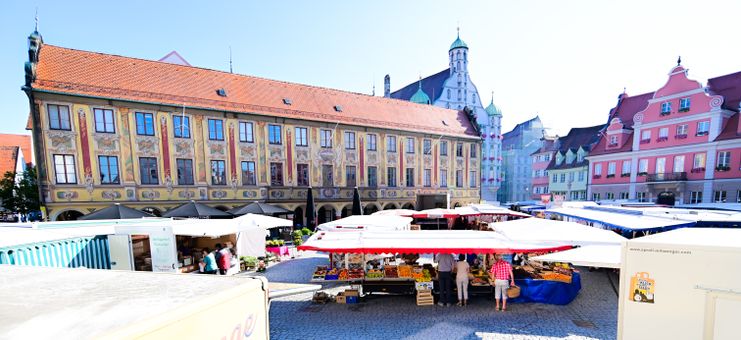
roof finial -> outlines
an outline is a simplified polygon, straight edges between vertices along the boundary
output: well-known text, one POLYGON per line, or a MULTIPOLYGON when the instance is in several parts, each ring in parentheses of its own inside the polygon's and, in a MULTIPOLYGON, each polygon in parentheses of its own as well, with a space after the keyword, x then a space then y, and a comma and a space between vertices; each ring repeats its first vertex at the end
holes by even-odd
POLYGON ((372 96, 375 96, 375 82, 374 80, 372 87, 372 96))
POLYGON ((626 89, 627 91, 626 87, 624 87, 623 94, 626 94, 626 89))
POLYGON ((494 91, 491 91, 491 103, 493 106, 493 99, 494 91))
POLYGON ((677 66, 680 66, 681 62, 681 56, 679 56, 677 60, 677 66))
POLYGON ((460 26, 458 21, 457 26, 457 36, 459 39, 460 33, 460 26))
POLYGON ((38 9, 36 6, 35 15, 35 30, 33 31, 38 32, 38 21, 39 23, 38 16, 38 9))
POLYGON ((419 89, 421 89, 421 84, 422 78, 420 74, 419 78, 419 82, 418 80, 419 85, 419 89))

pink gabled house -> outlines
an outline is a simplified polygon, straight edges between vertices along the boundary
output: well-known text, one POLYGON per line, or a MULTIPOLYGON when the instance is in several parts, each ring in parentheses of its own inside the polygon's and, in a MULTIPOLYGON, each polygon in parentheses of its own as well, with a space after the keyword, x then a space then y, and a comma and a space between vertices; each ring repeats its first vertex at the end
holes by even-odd
POLYGON ((654 92, 631 97, 621 93, 616 107, 611 110, 608 125, 594 149, 589 156, 589 195, 592 200, 633 199, 643 202, 654 202, 672 204, 710 202, 741 202, 741 127, 739 120, 739 101, 741 97, 741 72, 708 79, 707 87, 687 77, 687 70, 679 64, 671 70, 665 85, 654 92))
POLYGON ((557 149, 557 145, 558 137, 543 136, 542 141, 542 146, 530 155, 532 165, 531 198, 534 200, 540 200, 542 194, 549 194, 549 178, 547 169, 557 149))

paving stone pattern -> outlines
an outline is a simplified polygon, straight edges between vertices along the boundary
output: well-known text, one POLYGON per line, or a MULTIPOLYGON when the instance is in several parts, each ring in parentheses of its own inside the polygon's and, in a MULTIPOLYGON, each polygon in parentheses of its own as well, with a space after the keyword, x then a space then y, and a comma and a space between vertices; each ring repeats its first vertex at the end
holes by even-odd
MULTIPOLYGON (((311 294, 303 294, 272 300, 270 312, 270 331, 272 339, 508 339, 616 339, 617 317, 617 298, 604 271, 590 272, 581 267, 582 289, 575 300, 567 306, 561 306, 533 303, 510 304, 506 312, 495 311, 490 296, 472 296, 467 307, 452 306, 448 307, 431 306, 417 307, 413 296, 372 295, 361 299, 360 304, 348 305, 332 303, 324 305, 311 304, 311 294)), ((328 264, 327 256, 314 253, 305 253, 299 258, 282 262, 257 275, 264 275, 271 281, 299 283, 308 283, 315 266, 328 264)), ((340 283, 323 283, 324 291, 334 294, 350 287, 340 283)))

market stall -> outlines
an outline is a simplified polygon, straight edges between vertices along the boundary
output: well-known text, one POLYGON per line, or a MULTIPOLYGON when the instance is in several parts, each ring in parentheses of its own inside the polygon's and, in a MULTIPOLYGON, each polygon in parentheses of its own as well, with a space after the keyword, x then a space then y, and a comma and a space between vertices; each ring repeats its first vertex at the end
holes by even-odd
POLYGON ((491 293, 487 269, 493 262, 489 255, 497 253, 542 253, 571 248, 571 246, 548 242, 515 242, 496 232, 467 230, 423 231, 356 232, 350 233, 328 232, 320 232, 312 236, 299 250, 310 250, 330 253, 330 265, 317 267, 311 281, 343 281, 361 286, 363 292, 412 293, 422 287, 436 287, 436 268, 425 254, 466 254, 471 264, 471 278, 470 283, 472 288, 483 287, 484 292, 491 293))
POLYGON ((198 264, 202 257, 201 250, 205 248, 213 250, 217 244, 228 245, 235 250, 236 256, 265 256, 265 239, 266 229, 258 224, 255 219, 246 215, 238 219, 222 220, 172 220, 164 219, 154 221, 146 225, 120 225, 115 227, 115 234, 109 236, 112 262, 117 264, 114 269, 135 270, 142 271, 193 272, 198 270, 198 264))
POLYGON ((564 207, 548 209, 545 211, 546 217, 556 217, 568 221, 576 222, 604 229, 616 230, 626 237, 631 238, 647 235, 653 233, 694 226, 696 221, 682 219, 671 217, 659 217, 655 215, 647 215, 639 210, 609 208, 590 205, 586 205, 582 207, 564 207))
POLYGON ((394 215, 353 215, 348 217, 321 224, 317 226, 317 230, 322 231, 360 231, 364 230, 377 231, 409 230, 413 219, 410 217, 405 217, 394 215))
POLYGON ((533 242, 556 242, 565 245, 579 246, 590 245, 616 245, 618 246, 628 239, 610 230, 596 228, 573 222, 533 218, 529 218, 504 222, 490 223, 488 227, 514 241, 533 242))

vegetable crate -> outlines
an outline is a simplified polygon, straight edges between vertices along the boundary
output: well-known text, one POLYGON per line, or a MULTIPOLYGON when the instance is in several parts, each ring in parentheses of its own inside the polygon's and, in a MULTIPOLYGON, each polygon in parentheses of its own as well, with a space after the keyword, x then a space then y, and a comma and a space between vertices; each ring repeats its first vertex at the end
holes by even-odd
POLYGON ((434 299, 432 295, 432 290, 424 289, 417 291, 416 300, 416 304, 419 306, 425 306, 434 305, 434 299))

